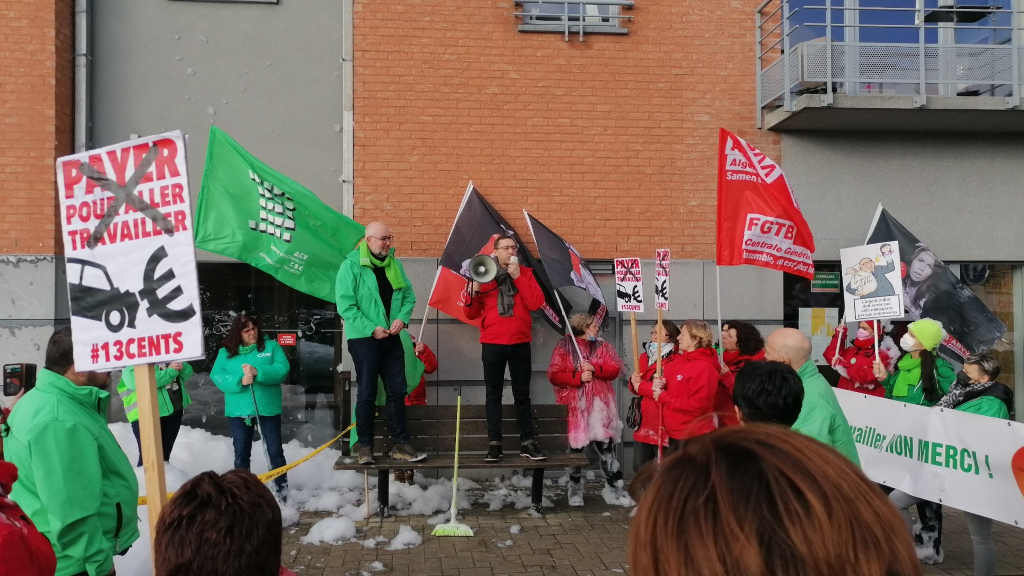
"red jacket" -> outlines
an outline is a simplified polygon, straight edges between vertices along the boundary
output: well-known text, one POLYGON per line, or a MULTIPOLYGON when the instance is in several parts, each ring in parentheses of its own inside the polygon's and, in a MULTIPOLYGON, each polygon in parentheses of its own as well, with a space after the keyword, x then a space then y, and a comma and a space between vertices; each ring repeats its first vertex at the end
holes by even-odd
MULTIPOLYGON (((873 367, 875 356, 874 339, 870 338, 865 340, 855 339, 850 347, 845 346, 845 338, 840 339, 840 334, 836 333, 822 356, 830 365, 835 364, 835 368, 841 375, 837 388, 853 391, 873 396, 885 397, 885 389, 874 376, 873 367)), ((880 349, 878 355, 882 363, 890 370, 890 356, 884 349, 880 349)))
POLYGON ((733 394, 736 372, 749 361, 764 361, 764 349, 751 356, 744 356, 738 351, 724 351, 723 356, 724 364, 729 367, 729 372, 721 376, 718 390, 715 398, 714 411, 719 420, 720 427, 739 425, 739 420, 736 416, 733 394))
MULTIPOLYGON (((665 432, 661 422, 661 412, 651 393, 651 382, 656 371, 656 363, 649 363, 648 354, 645 352, 640 355, 638 370, 641 376, 640 392, 634 391, 631 385, 629 388, 631 392, 642 397, 641 404, 641 418, 640 427, 634 433, 634 440, 648 444, 657 446, 660 438, 662 446, 667 446, 669 438, 665 432), (647 389, 646 395, 642 392, 647 389)), ((663 373, 667 373, 667 366, 679 360, 680 354, 673 352, 663 359, 663 373)))
MULTIPOLYGON (((668 364, 663 364, 663 376, 666 381, 664 392, 655 400, 663 409, 663 424, 666 434, 673 439, 683 439, 698 436, 714 431, 717 427, 713 417, 715 397, 718 390, 720 377, 717 358, 714 350, 710 348, 701 348, 691 352, 680 352, 677 359, 668 364)), ((645 381, 640 384, 640 396, 653 398, 653 382, 645 381)))
POLYGON ((0 576, 54 576, 57 564, 56 557, 50 542, 37 529, 16 503, 6 497, 17 478, 17 468, 9 462, 0 461, 0 576))
POLYGON ((494 280, 480 286, 481 293, 474 296, 466 310, 466 317, 470 320, 481 319, 480 328, 480 343, 509 345, 532 342, 532 318, 530 312, 541 308, 545 301, 544 295, 539 286, 531 268, 520 266, 521 274, 514 282, 518 290, 514 298, 513 315, 509 317, 500 316, 498 308, 498 293, 497 284, 494 280))
MULTIPOLYGON (((425 387, 425 376, 421 376, 420 382, 406 397, 405 402, 407 406, 420 405, 427 405, 425 387)), ((431 374, 437 371, 438 365, 436 356, 430 348, 424 343, 424 347, 422 353, 416 355, 418 359, 424 363, 424 374, 431 374)), ((415 347, 415 338, 413 338, 415 347)))

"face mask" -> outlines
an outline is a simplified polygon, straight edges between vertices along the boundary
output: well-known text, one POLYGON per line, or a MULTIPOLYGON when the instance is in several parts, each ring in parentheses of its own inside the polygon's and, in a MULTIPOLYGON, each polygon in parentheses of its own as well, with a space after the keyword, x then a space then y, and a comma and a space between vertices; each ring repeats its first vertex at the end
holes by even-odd
POLYGON ((872 334, 868 331, 864 329, 857 329, 856 336, 858 340, 862 340, 867 339, 872 337, 872 334))
POLYGON ((910 352, 918 348, 919 343, 909 332, 901 338, 900 342, 900 346, 905 352, 910 352))
POLYGON ((963 387, 967 387, 979 384, 978 382, 971 381, 970 377, 962 370, 957 373, 956 381, 963 387))
POLYGON ((587 336, 587 340, 590 341, 596 341, 597 339, 598 338, 594 335, 588 334, 587 336))

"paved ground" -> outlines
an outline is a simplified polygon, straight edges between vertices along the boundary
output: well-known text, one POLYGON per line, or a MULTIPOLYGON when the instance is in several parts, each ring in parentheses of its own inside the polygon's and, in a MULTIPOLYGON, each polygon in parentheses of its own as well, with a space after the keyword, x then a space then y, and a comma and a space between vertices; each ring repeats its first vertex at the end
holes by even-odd
MULTIPOLYGON (((362 539, 380 536, 393 537, 401 524, 409 524, 423 536, 424 544, 401 552, 366 548, 357 543, 315 546, 300 544, 299 540, 315 522, 329 515, 304 513, 294 532, 285 531, 284 563, 300 576, 381 574, 418 575, 487 576, 507 574, 533 574, 579 576, 610 576, 629 573, 626 551, 626 536, 630 510, 605 504, 598 493, 599 483, 588 486, 586 507, 570 509, 561 493, 554 498, 555 508, 545 510, 545 518, 537 519, 508 507, 498 512, 489 512, 481 505, 459 514, 477 533, 474 538, 434 538, 424 516, 390 518, 384 521, 373 519, 358 526, 362 539), (521 534, 510 534, 513 525, 522 526, 521 534)), ((938 565, 923 565, 924 576, 973 576, 971 544, 964 517, 959 513, 948 508, 945 512, 944 543, 945 561, 938 565)), ((1024 575, 1024 529, 997 523, 994 529, 999 575, 1024 575)))

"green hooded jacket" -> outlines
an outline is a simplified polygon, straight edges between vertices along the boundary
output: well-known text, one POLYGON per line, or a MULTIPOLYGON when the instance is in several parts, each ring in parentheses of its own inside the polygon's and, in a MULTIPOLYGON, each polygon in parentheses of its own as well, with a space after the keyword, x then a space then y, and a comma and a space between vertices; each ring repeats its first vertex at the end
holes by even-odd
MULTIPOLYGON (((924 394, 921 384, 910 388, 907 395, 903 397, 894 397, 892 393, 900 372, 898 368, 881 383, 886 390, 885 398, 927 407, 933 406, 936 402, 929 402, 924 398, 924 394)), ((951 386, 956 380, 956 373, 950 364, 944 359, 936 356, 935 363, 935 371, 936 381, 940 394, 940 398, 948 393, 951 386)))
POLYGON ((829 383, 820 373, 813 361, 808 360, 798 371, 804 387, 804 398, 800 414, 792 429, 831 446, 859 467, 860 460, 848 422, 829 383))
MULTIPOLYGON (((390 309, 391 315, 387 316, 380 298, 379 287, 370 263, 360 263, 360 251, 358 247, 347 256, 340 266, 336 279, 336 301, 338 313, 343 317, 347 339, 371 337, 376 327, 390 328, 394 320, 402 320, 408 327, 416 303, 416 299, 411 282, 406 274, 400 261, 395 260, 405 284, 404 288, 394 290, 390 309)), ((394 258, 394 248, 390 254, 394 258)))
MULTIPOLYGON (((415 355, 415 346, 410 334, 407 330, 401 330, 400 335, 403 344, 405 367, 405 371, 407 382, 407 394, 413 391, 419 384, 425 371, 425 364, 415 355)), ((376 406, 384 406, 386 399, 383 380, 379 378, 377 394, 375 402, 376 406)), ((358 440, 357 430, 353 428, 350 434, 350 445, 355 446, 358 440)), ((355 422, 355 406, 352 407, 352 421, 355 422)))
POLYGON ((255 393, 259 416, 274 416, 282 414, 282 394, 281 385, 286 379, 290 369, 289 361, 280 346, 273 340, 265 339, 265 349, 261 353, 254 344, 249 352, 241 352, 246 347, 240 346, 238 355, 229 358, 226 348, 220 349, 210 374, 213 383, 225 393, 225 416, 246 418, 258 415, 253 405, 253 393, 255 393), (250 364, 258 371, 252 389, 242 384, 243 375, 242 364, 250 364))
MULTIPOLYGON (((193 369, 187 362, 183 362, 181 371, 170 368, 162 369, 158 367, 155 369, 157 394, 160 418, 165 417, 173 413, 173 404, 168 391, 166 387, 178 378, 182 397, 182 409, 187 408, 192 402, 186 388, 185 384, 194 374, 193 369)), ((134 366, 130 366, 124 369, 117 387, 117 391, 123 402, 129 423, 139 420, 138 411, 134 366)))
POLYGON ((69 576, 85 572, 92 576, 105 576, 113 569, 113 555, 128 549, 139 537, 137 506, 139 490, 134 469, 108 428, 106 418, 110 393, 91 386, 77 386, 63 376, 40 368, 36 385, 15 406, 8 421, 9 431, 4 441, 5 455, 19 469, 19 478, 10 495, 37 527, 52 543, 58 561, 56 576, 69 576))
POLYGON ((1009 419, 1009 412, 1004 402, 996 397, 988 396, 984 396, 976 398, 957 407, 956 410, 959 411, 1003 419, 1009 419))

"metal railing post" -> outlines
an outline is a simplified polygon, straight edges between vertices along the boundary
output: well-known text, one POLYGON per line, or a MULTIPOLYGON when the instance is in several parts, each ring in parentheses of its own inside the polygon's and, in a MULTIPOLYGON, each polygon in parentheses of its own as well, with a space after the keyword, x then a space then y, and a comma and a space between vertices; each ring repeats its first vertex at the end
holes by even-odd
POLYGON ((826 11, 826 92, 824 105, 832 107, 834 100, 832 85, 833 74, 832 65, 832 0, 826 0, 825 13, 826 11))
POLYGON ((1016 108, 1020 106, 1021 102, 1020 92, 1019 55, 1019 45, 1018 40, 1019 32, 1018 28, 1020 7, 1019 0, 1011 0, 1011 37, 1010 41, 1012 70, 1012 94, 1006 101, 1006 108, 1016 108))
POLYGON ((761 13, 761 7, 755 11, 755 43, 756 49, 755 53, 756 85, 756 100, 755 104, 756 120, 756 128, 762 128, 762 85, 763 59, 761 53, 761 30, 762 26, 761 13))
POLYGON ((919 94, 914 100, 914 107, 924 107, 927 101, 926 88, 926 68, 925 45, 926 40, 925 31, 926 33, 924 18, 924 3, 919 3, 920 9, 918 20, 919 32, 919 94))
POLYGON ((782 4, 781 14, 783 19, 783 55, 784 77, 784 85, 783 89, 784 97, 784 111, 791 112, 794 110, 791 93, 792 81, 790 75, 790 64, 791 52, 789 38, 789 11, 788 0, 780 0, 782 4))
POLYGON ((569 42, 569 32, 570 34, 569 25, 568 2, 565 2, 563 8, 563 20, 565 24, 565 28, 564 32, 565 38, 564 37, 565 42, 569 42))

